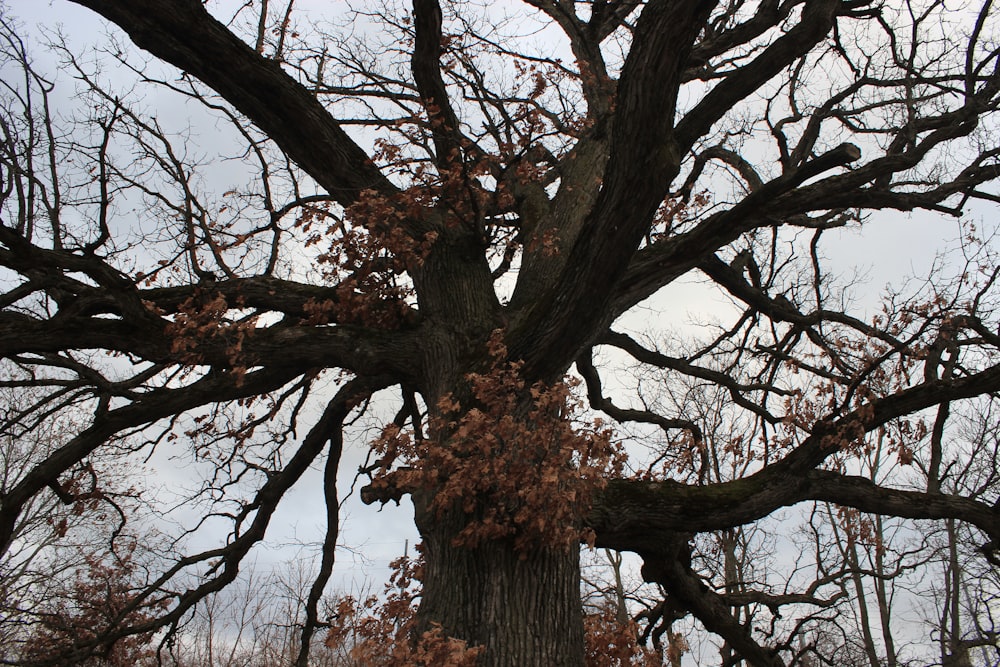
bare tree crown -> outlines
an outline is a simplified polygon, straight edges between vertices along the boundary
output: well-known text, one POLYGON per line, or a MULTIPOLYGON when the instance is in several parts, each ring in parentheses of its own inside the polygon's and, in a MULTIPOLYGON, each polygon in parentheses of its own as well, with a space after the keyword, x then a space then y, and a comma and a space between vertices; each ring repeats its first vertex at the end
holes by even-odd
MULTIPOLYGON (((995 400, 1000 388, 996 231, 1000 33, 992 4, 847 0, 704 0, 331 3, 301 11, 292 0, 233 3, 193 0, 71 0, 105 18, 112 34, 97 59, 55 42, 60 76, 37 64, 10 11, 2 15, 0 118, 0 388, 22 397, 2 407, 0 435, 12 448, 42 434, 47 442, 0 478, 0 551, 17 555, 37 536, 38 504, 115 508, 105 529, 112 554, 144 506, 156 516, 164 504, 107 482, 113 467, 167 454, 199 471, 184 502, 205 512, 137 566, 129 551, 126 603, 55 657, 0 652, 3 660, 54 664, 110 651, 127 637, 172 637, 208 597, 225 588, 267 532, 276 509, 312 466, 323 467, 325 486, 315 501, 327 523, 314 579, 303 599, 297 664, 306 666, 335 559, 340 503, 337 481, 344 442, 371 446, 360 495, 368 504, 412 497, 423 542, 422 588, 404 655, 444 655, 455 664, 579 665, 601 652, 580 608, 578 543, 638 554, 658 597, 643 608, 644 636, 674 665, 689 645, 677 629, 686 617, 721 639, 720 664, 801 665, 852 655, 853 640, 829 632, 867 592, 882 604, 882 636, 892 639, 888 589, 905 573, 943 559, 949 596, 971 595, 959 574, 998 560, 1000 534, 996 481, 995 400), (879 307, 834 257, 839 230, 874 230, 891 211, 959 219, 956 249, 927 276, 885 295, 879 307), (753 578, 753 531, 789 507, 800 513, 811 562, 753 578), (725 305, 697 330, 686 326, 671 291, 691 281, 725 305), (918 549, 890 540, 890 526, 924 526, 941 528, 918 549), (153 112, 160 95, 192 114, 188 131, 153 112), (226 538, 200 551, 183 548, 221 525, 226 538), (132 89, 107 83, 102 65, 127 72, 132 89), (63 89, 73 85, 80 103, 62 109, 63 89), (537 592, 544 604, 517 612, 537 592)), ((997 642, 971 602, 937 615, 941 661, 997 642)), ((869 662, 899 651, 868 633, 856 645, 869 662)), ((886 254, 908 251, 903 237, 886 254)))

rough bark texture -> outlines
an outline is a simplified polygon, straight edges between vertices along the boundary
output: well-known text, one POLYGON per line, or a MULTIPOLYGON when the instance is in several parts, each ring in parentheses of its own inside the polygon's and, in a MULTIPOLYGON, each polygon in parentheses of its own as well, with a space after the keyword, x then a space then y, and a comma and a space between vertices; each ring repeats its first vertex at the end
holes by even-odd
POLYGON ((433 623, 441 624, 447 634, 486 649, 478 664, 491 667, 526 665, 578 666, 583 664, 583 633, 580 594, 579 550, 575 548, 553 548, 519 552, 510 541, 491 542, 479 548, 455 547, 453 541, 468 519, 461 513, 456 517, 441 517, 417 510, 417 523, 423 542, 422 552, 425 560, 419 617, 421 629, 433 623))

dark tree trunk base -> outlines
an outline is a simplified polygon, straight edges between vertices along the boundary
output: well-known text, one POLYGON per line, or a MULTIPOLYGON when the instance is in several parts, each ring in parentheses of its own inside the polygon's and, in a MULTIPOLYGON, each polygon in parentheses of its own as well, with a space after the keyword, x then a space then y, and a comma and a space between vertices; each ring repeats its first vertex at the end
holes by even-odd
POLYGON ((467 641, 470 646, 482 646, 485 650, 477 664, 487 667, 580 667, 584 664, 579 548, 543 548, 518 554, 510 540, 489 542, 478 548, 456 547, 451 543, 459 521, 417 511, 417 523, 423 538, 424 567, 422 596, 418 616, 422 629, 439 623, 447 635, 467 641))

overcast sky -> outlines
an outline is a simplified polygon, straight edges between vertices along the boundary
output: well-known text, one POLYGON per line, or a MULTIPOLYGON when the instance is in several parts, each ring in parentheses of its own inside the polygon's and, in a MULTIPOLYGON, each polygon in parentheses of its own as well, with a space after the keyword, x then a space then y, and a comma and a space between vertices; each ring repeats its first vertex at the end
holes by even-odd
MULTIPOLYGON (((867 284, 859 289, 869 308, 874 308, 884 284, 891 279, 899 286, 901 276, 926 274, 936 253, 957 236, 958 228, 955 220, 927 213, 911 214, 880 214, 861 232, 854 229, 829 233, 834 242, 827 248, 837 270, 847 275, 857 270, 869 277, 867 284)), ((367 507, 354 500, 344 505, 341 543, 357 550, 359 556, 343 551, 335 568, 334 585, 347 590, 357 589, 366 581, 374 580, 378 588, 387 578, 389 561, 402 554, 407 540, 411 548, 417 538, 412 519, 412 508, 408 500, 400 507, 367 507)), ((279 563, 299 554, 297 543, 319 540, 324 529, 320 471, 313 471, 284 500, 269 529, 269 549, 259 551, 258 563, 279 563)), ((65 0, 6 0, 11 13, 21 18, 32 34, 39 34, 33 26, 37 23, 53 29, 59 26, 77 52, 105 42, 106 24, 93 13, 65 0)), ((719 294, 683 281, 659 294, 651 303, 626 315, 618 326, 627 330, 641 330, 662 311, 698 322, 713 311, 720 317, 727 311, 726 300, 719 294)), ((365 454, 365 442, 350 442, 345 449, 339 483, 342 493, 347 491, 365 454)), ((165 451, 151 462, 157 483, 174 484, 183 482, 188 472, 169 468, 165 451)), ((43 64, 48 57, 42 46, 31 49, 37 61, 43 64)), ((178 104, 165 110, 183 114, 183 105, 178 104)), ((202 150, 211 151, 211 145, 201 144, 202 150)), ((68 91, 73 82, 62 81, 68 91)))

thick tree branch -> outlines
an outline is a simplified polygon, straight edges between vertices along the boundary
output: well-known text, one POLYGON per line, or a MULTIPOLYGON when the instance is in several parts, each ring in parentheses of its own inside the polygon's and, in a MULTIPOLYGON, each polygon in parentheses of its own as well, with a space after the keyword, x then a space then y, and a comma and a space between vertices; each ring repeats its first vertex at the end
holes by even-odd
POLYGON ((461 156, 461 146, 458 119, 452 106, 440 70, 442 35, 442 13, 438 0, 413 0, 414 29, 415 37, 411 65, 412 72, 423 104, 429 116, 435 147, 436 161, 439 169, 445 170, 457 166, 461 156))
POLYGON ((613 480, 597 500, 587 520, 596 532, 598 546, 655 554, 657 542, 679 532, 704 532, 747 523, 766 517, 777 509, 810 500, 828 500, 867 511, 930 519, 953 518, 971 523, 990 535, 990 539, 1000 546, 1000 510, 968 498, 894 490, 876 486, 869 481, 816 469, 827 459, 860 436, 899 417, 948 401, 1000 390, 1000 367, 993 367, 979 373, 956 380, 925 383, 873 402, 838 419, 817 423, 808 437, 786 458, 745 478, 708 486, 691 486, 672 481, 654 482, 613 480))
POLYGON ((733 105, 758 89, 769 80, 813 48, 830 32, 842 3, 838 0, 821 0, 805 3, 799 23, 780 37, 752 62, 736 70, 719 83, 677 124, 676 133, 677 142, 683 150, 690 148, 698 138, 705 134, 733 105))
POLYGON ((823 470, 814 470, 791 478, 783 471, 773 475, 766 470, 746 479, 707 486, 695 486, 672 482, 643 482, 632 480, 613 480, 596 501, 587 522, 597 535, 596 546, 641 553, 657 553, 662 541, 679 532, 705 532, 756 521, 769 515, 778 509, 809 501, 825 501, 857 509, 868 513, 931 520, 952 518, 972 524, 990 536, 989 550, 1000 550, 1000 509, 962 496, 911 491, 881 487, 866 479, 823 470))
POLYGON ((742 624, 732 615, 730 607, 722 597, 704 585, 685 562, 684 558, 670 557, 658 558, 654 554, 644 554, 643 576, 648 581, 655 581, 665 588, 668 594, 696 616, 706 628, 722 637, 745 659, 754 667, 783 667, 783 663, 773 650, 764 648, 754 640, 751 633, 752 628, 742 624))
POLYGON ((342 205, 352 205, 367 189, 386 196, 394 194, 396 189, 372 162, 370 158, 345 132, 313 95, 283 71, 278 63, 256 52, 210 15, 200 0, 71 0, 95 11, 124 30, 137 45, 169 63, 197 77, 255 123, 342 205))
MULTIPOLYGON (((304 611, 306 616, 302 627, 299 652, 294 667, 308 667, 313 634, 321 626, 318 607, 334 568, 339 530, 340 500, 337 488, 337 477, 343 446, 343 423, 348 413, 343 409, 349 406, 345 401, 342 405, 335 401, 328 408, 328 414, 332 412, 331 418, 321 423, 329 444, 327 458, 324 468, 323 491, 326 514, 326 525, 319 570, 308 592, 304 611)), ((362 397, 370 396, 370 391, 352 397, 351 402, 356 405, 362 397)))
POLYGON ((227 373, 212 373, 190 385, 177 389, 161 389, 149 392, 142 399, 120 408, 100 410, 91 425, 85 428, 35 466, 0 498, 0 555, 9 547, 17 519, 25 505, 42 489, 56 485, 60 476, 118 433, 160 420, 206 404, 242 398, 276 390, 298 376, 304 369, 289 366, 279 373, 274 370, 249 372, 239 384, 227 373))
POLYGON ((676 143, 672 126, 680 73, 693 42, 715 3, 705 0, 670 1, 653 0, 646 5, 637 21, 632 47, 621 73, 611 134, 611 149, 600 192, 581 234, 572 247, 559 279, 516 321, 509 341, 513 357, 525 359, 528 377, 551 379, 569 364, 592 337, 607 326, 611 292, 646 233, 655 212, 679 170, 682 154, 676 143))
POLYGON ((787 193, 796 193, 807 180, 827 171, 848 165, 860 157, 860 149, 854 145, 845 143, 798 167, 758 186, 737 204, 726 210, 713 214, 689 231, 668 237, 637 252, 617 288, 614 305, 615 314, 619 314, 697 266, 705 258, 750 230, 775 224, 774 199, 787 193))
POLYGON ((603 41, 616 30, 623 25, 630 14, 641 5, 641 0, 621 0, 609 2, 605 0, 594 0, 592 3, 591 16, 587 26, 596 45, 603 41))
POLYGON ((706 31, 706 35, 700 40, 691 53, 691 65, 684 79, 696 79, 704 66, 715 58, 740 45, 749 43, 769 30, 778 26, 799 2, 782 2, 778 0, 763 0, 759 5, 754 15, 744 22, 720 31, 713 24, 721 22, 721 18, 713 20, 706 31))
POLYGON ((390 384, 392 380, 382 379, 352 380, 341 387, 285 466, 269 476, 250 501, 245 504, 239 514, 232 538, 225 546, 184 557, 150 583, 121 610, 116 610, 119 621, 106 628, 95 628, 97 635, 93 640, 74 648, 73 653, 53 657, 51 661, 38 662, 38 666, 67 664, 66 660, 81 659, 90 655, 97 647, 107 645, 122 637, 170 628, 171 633, 192 607, 209 595, 222 589, 236 578, 242 561, 254 545, 262 540, 278 505, 287 492, 306 472, 328 443, 334 441, 350 411, 373 392, 390 384), (168 612, 136 625, 129 625, 123 621, 150 597, 163 591, 175 577, 187 569, 202 563, 209 563, 208 572, 201 584, 174 594, 176 602, 168 612), (239 522, 250 518, 249 524, 239 533, 239 522))
POLYGON ((41 320, 14 313, 0 313, 0 355, 7 357, 32 353, 54 353, 75 349, 98 349, 131 354, 156 363, 202 364, 232 370, 234 361, 242 361, 246 367, 264 366, 268 369, 338 367, 364 374, 396 373, 400 378, 413 380, 419 372, 419 357, 415 354, 428 339, 417 331, 404 332, 382 331, 349 325, 311 327, 280 324, 241 332, 234 331, 234 336, 241 336, 238 350, 232 347, 238 342, 223 329, 214 337, 193 340, 181 350, 176 347, 177 338, 165 332, 166 321, 157 326, 138 326, 127 321, 101 318, 72 318, 41 320))
POLYGON ((593 122, 601 122, 610 111, 614 97, 615 85, 608 73, 601 49, 601 42, 623 22, 625 18, 642 3, 632 0, 617 2, 609 12, 607 2, 599 1, 593 2, 590 21, 585 24, 577 15, 572 4, 553 0, 524 0, 528 4, 544 12, 556 22, 566 35, 580 71, 580 84, 587 102, 587 115, 593 122))

